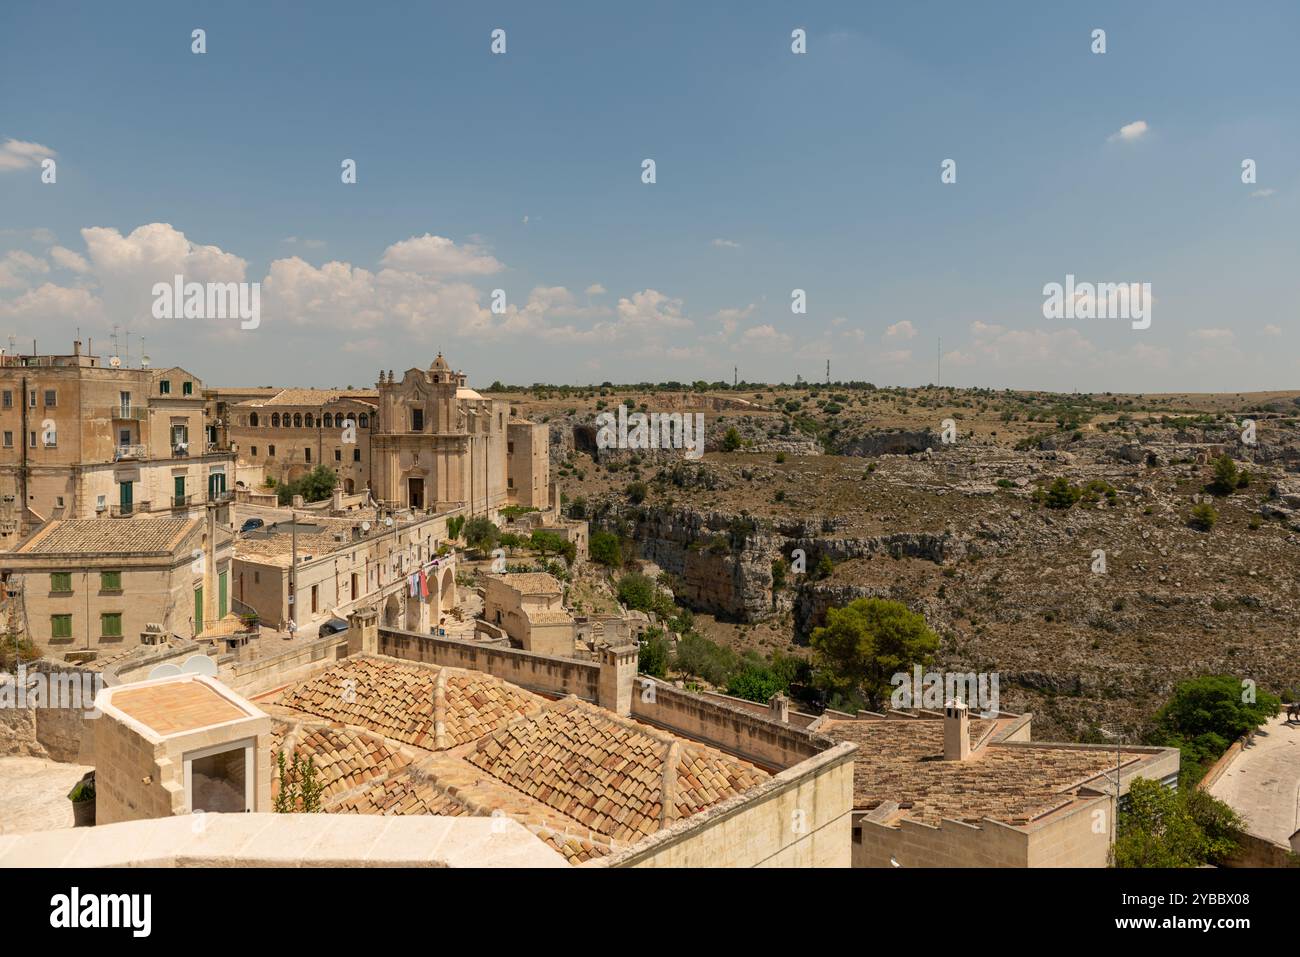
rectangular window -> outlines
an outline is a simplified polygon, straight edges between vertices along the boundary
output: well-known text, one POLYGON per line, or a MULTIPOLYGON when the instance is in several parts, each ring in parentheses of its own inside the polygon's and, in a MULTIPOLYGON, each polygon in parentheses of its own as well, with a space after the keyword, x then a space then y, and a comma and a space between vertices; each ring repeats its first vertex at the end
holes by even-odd
POLYGON ((353 462, 360 462, 361 458, 360 449, 353 449, 353 462))
POLYGON ((51 639, 67 639, 72 637, 72 614, 57 614, 51 616, 51 639))
POLYGON ((4 431, 4 446, 11 448, 13 447, 13 431, 4 431))
POLYGON ((33 409, 37 407, 37 391, 33 389, 29 391, 29 407, 33 409))
POLYGON ((341 449, 335 448, 334 451, 334 457, 336 462, 341 460, 341 449))
POLYGON ((257 456, 257 446, 250 446, 250 452, 251 456, 257 456))
POLYGON ((269 456, 274 457, 276 453, 276 449, 275 445, 268 445, 268 452, 269 456))
POLYGON ((56 390, 45 390, 44 395, 44 405, 47 407, 55 407, 57 404, 57 395, 56 390))
POLYGON ((191 396, 193 393, 193 384, 191 381, 187 381, 182 384, 182 394, 185 396, 191 396))
POLYGON ((412 431, 417 432, 423 431, 423 410, 417 408, 411 410, 412 422, 412 431))
POLYGON ((101 571, 100 576, 100 589, 106 591, 121 591, 122 586, 121 579, 122 574, 120 570, 113 570, 109 571, 101 571))
POLYGON ((57 572, 50 575, 51 582, 50 587, 51 592, 62 594, 72 594, 71 577, 71 572, 57 572))
POLYGON ((37 435, 36 431, 31 431, 29 434, 29 447, 33 449, 37 447, 37 435))
POLYGON ((309 463, 312 461, 311 456, 311 448, 304 448, 305 457, 305 461, 309 463))
POLYGON ((12 390, 5 390, 3 393, 3 407, 7 409, 13 406, 12 390))
POLYGON ((119 392, 120 418, 129 418, 131 406, 131 393, 128 391, 119 392))
POLYGON ((122 636, 122 616, 120 612, 118 613, 101 613, 101 637, 108 638, 116 638, 122 636))
POLYGON ((162 395, 169 395, 171 392, 171 385, 170 380, 164 379, 159 382, 161 396, 162 395))

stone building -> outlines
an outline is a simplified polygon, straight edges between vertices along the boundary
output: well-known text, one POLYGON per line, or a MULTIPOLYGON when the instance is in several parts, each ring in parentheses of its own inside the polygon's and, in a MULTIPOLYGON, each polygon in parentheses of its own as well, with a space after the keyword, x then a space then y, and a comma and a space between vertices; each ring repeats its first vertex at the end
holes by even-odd
POLYGON ((225 506, 213 506, 201 517, 51 520, 16 550, 0 557, 0 571, 8 602, 14 602, 29 637, 47 654, 60 656, 77 651, 109 651, 136 646, 150 625, 161 626, 163 634, 193 639, 227 615, 231 607, 232 538, 217 515, 225 506))
POLYGON ((240 536, 234 564, 231 594, 257 612, 263 622, 282 630, 291 618, 301 632, 312 635, 317 623, 329 617, 343 617, 360 607, 377 607, 388 625, 425 631, 438 626, 457 604, 456 557, 447 546, 447 522, 453 513, 434 516, 397 515, 392 521, 312 518, 299 520, 296 530, 288 524, 275 525, 240 536), (412 594, 411 576, 425 571, 424 589, 412 594))
POLYGON ((515 573, 488 576, 485 580, 484 601, 484 616, 488 622, 503 630, 515 647, 548 655, 573 656, 575 649, 576 628, 574 619, 563 606, 563 587, 557 578, 545 573, 515 573))
POLYGON ((234 457, 207 437, 201 381, 182 368, 127 368, 115 356, 108 359, 84 352, 78 340, 69 355, 0 355, 0 550, 11 548, 47 520, 197 513, 206 501, 226 495, 234 457))
POLYGON ((828 712, 807 727, 834 740, 856 744, 852 854, 854 867, 1105 867, 1114 833, 1116 778, 1122 800, 1134 778, 1141 777, 1176 785, 1180 753, 1171 747, 1101 746, 1031 741, 1031 715, 998 714, 970 719, 964 704, 954 700, 942 711, 891 712, 885 715, 860 712, 856 717, 828 712))
POLYGON ((543 507, 549 483, 549 459, 545 443, 545 427, 510 417, 509 403, 486 398, 467 386, 464 373, 453 371, 440 352, 428 369, 409 368, 398 381, 391 371, 379 381, 378 429, 370 435, 374 458, 372 490, 377 500, 393 507, 444 511, 463 506, 470 515, 491 514, 510 504, 543 507))
POLYGON ((259 488, 267 478, 290 483, 323 464, 338 476, 338 487, 349 495, 369 487, 372 467, 370 437, 375 426, 377 393, 372 390, 280 389, 269 395, 255 395, 232 402, 238 393, 214 401, 224 411, 216 417, 236 456, 239 481, 249 488, 259 488))

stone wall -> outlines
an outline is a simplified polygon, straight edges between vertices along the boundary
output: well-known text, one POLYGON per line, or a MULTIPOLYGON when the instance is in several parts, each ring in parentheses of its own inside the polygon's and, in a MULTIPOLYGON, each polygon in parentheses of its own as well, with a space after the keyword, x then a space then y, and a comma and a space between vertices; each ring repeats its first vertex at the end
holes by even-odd
POLYGON ((835 743, 832 739, 755 714, 746 709, 681 690, 647 676, 639 676, 632 697, 632 716, 637 719, 709 744, 768 768, 788 768, 833 747, 835 743))
POLYGON ((531 691, 560 696, 572 694, 589 701, 599 703, 599 679, 601 667, 596 663, 540 654, 509 648, 487 647, 475 643, 386 628, 379 628, 377 653, 400 659, 485 672, 531 691))
POLYGON ((851 865, 850 836, 854 745, 843 743, 774 776, 769 782, 651 835, 634 848, 582 865, 591 867, 847 867, 851 865))

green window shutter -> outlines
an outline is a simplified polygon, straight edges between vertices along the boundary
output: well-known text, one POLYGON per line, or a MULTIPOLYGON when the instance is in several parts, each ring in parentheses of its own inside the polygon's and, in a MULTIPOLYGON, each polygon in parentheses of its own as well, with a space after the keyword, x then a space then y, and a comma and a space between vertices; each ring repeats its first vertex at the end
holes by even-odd
POLYGON ((228 571, 222 571, 219 576, 219 582, 218 619, 224 618, 228 611, 228 571))
POLYGON ((101 581, 101 590, 110 591, 121 591, 121 570, 115 570, 113 571, 103 571, 100 573, 101 581))
POLYGON ((72 616, 68 614, 51 615, 51 636, 54 639, 67 638, 72 638, 72 616))
POLYGON ((193 382, 187 381, 182 384, 182 394, 186 396, 192 395, 193 391, 193 382))
POLYGON ((57 573, 51 573, 51 591, 58 593, 71 593, 72 589, 70 572, 59 572, 57 573))
POLYGON ((170 394, 170 387, 171 385, 170 380, 160 380, 160 394, 165 395, 170 394))
POLYGON ((101 613, 101 635, 106 638, 111 637, 121 637, 122 633, 122 628, 121 613, 101 613))

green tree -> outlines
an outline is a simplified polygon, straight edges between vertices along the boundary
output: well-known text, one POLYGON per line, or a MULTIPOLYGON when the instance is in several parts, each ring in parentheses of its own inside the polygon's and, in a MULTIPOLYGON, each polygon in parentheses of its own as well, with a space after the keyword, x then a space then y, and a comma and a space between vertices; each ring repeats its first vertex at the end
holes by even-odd
POLYGON ((670 652, 670 646, 668 640, 661 635, 654 635, 640 645, 638 668, 640 673, 659 678, 666 678, 670 652))
POLYGON ((1225 453, 1214 461, 1213 470, 1213 480, 1210 485, 1210 489, 1214 494, 1224 496, 1229 495, 1237 489, 1240 478, 1240 474, 1231 456, 1225 453))
POLYGON ((815 651, 816 683, 825 690, 843 695, 863 694, 874 710, 879 710, 890 695, 892 674, 911 670, 914 664, 928 665, 939 646, 939 638, 928 626, 923 616, 910 610, 900 602, 874 598, 860 598, 843 607, 828 609, 825 626, 814 629, 809 642, 815 651))
POLYGON ((1190 868, 1225 859, 1236 846, 1231 836, 1241 824, 1233 811, 1204 793, 1170 789, 1151 779, 1137 778, 1130 783, 1127 806, 1120 812, 1115 845, 1112 850, 1112 861, 1117 868, 1190 868), (1215 833, 1209 833, 1197 818, 1192 802, 1205 814, 1212 801, 1215 833))
POLYGON ((292 482, 275 485, 279 504, 284 505, 290 504, 295 495, 301 495, 306 502, 322 501, 330 497, 338 481, 338 476, 323 465, 319 465, 309 473, 292 482))
POLYGON ((447 525, 447 534, 449 539, 454 540, 458 539, 467 519, 462 515, 457 515, 449 519, 447 525))
POLYGON ((591 534, 589 542, 589 555, 594 562, 610 567, 617 568, 623 564, 621 545, 619 538, 614 534, 603 531, 597 531, 591 534))
POLYGON ((691 633, 682 637, 678 643, 674 663, 676 669, 704 680, 715 686, 725 686, 737 666, 738 660, 733 651, 696 633, 691 633))
POLYGON ((1209 502, 1202 502, 1193 506, 1188 519, 1189 525, 1195 529, 1207 532, 1212 530, 1218 519, 1218 513, 1209 502))
POLYGON ((463 532, 466 543, 471 547, 482 551, 486 551, 492 548, 498 543, 500 534, 497 526, 484 516, 470 518, 464 525, 463 532))
POLYGON ((576 545, 562 537, 558 533, 537 529, 532 534, 530 541, 531 547, 539 552, 544 560, 548 554, 562 555, 571 565, 576 557, 576 545))
POLYGON ((656 585, 646 576, 638 572, 634 572, 624 575, 619 581, 617 587, 617 596, 620 602, 630 609, 642 611, 650 611, 654 606, 656 595, 656 585))
POLYGON ((1253 695, 1246 695, 1239 679, 1229 675, 1212 675, 1188 679, 1179 683, 1168 700, 1156 714, 1149 743, 1180 748, 1184 770, 1199 780, 1208 766, 1228 749, 1233 741, 1264 723, 1279 712, 1281 705, 1279 697, 1255 688, 1253 695))
POLYGON ((741 446, 742 440, 738 430, 734 427, 730 427, 723 436, 722 447, 724 451, 730 452, 738 450, 741 446))
POLYGON ((1082 494, 1080 490, 1072 486, 1065 477, 1061 476, 1055 479, 1046 489, 1044 495, 1044 502, 1048 508, 1057 509, 1068 509, 1076 503, 1082 494))
POLYGON ((747 661, 727 681, 726 694, 752 701, 767 703, 775 694, 786 692, 789 683, 788 679, 773 669, 757 662, 747 661))

